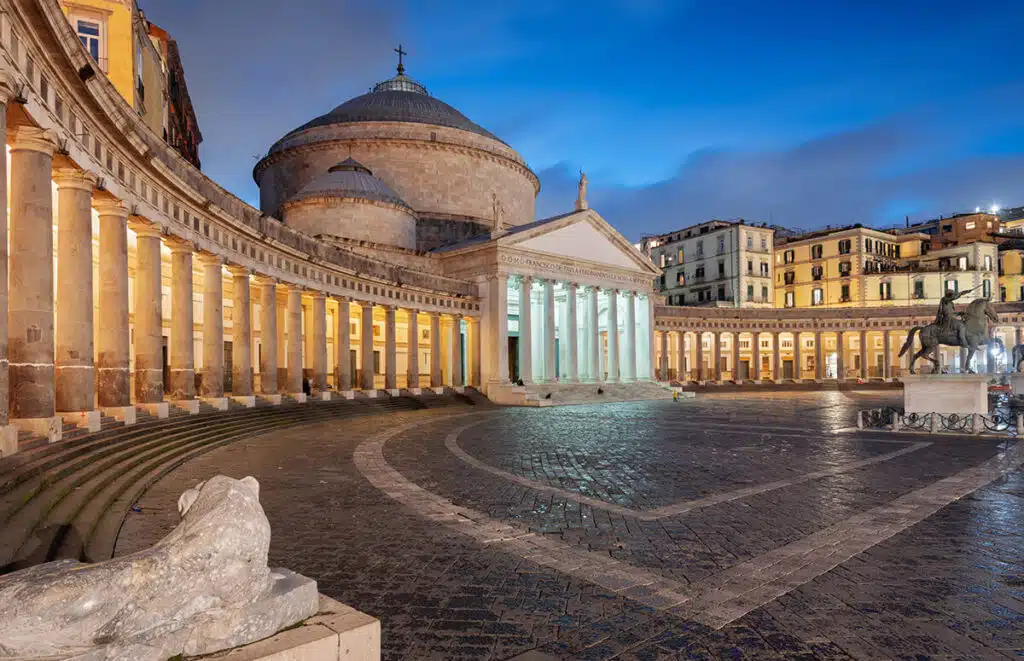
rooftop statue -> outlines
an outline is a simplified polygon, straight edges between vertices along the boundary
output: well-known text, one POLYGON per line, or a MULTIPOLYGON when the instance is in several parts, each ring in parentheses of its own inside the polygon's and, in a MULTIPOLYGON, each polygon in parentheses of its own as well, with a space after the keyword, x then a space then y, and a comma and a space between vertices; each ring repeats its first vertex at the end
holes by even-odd
POLYGON ((91 661, 163 661, 176 655, 201 655, 261 640, 318 612, 318 594, 315 582, 286 570, 272 570, 266 567, 271 529, 259 501, 259 484, 252 476, 240 480, 219 475, 181 494, 178 505, 182 520, 172 532, 149 549, 97 564, 60 559, 0 577, 0 659, 87 659, 91 661))
POLYGON ((922 345, 920 350, 913 354, 909 362, 909 370, 911 374, 915 373, 914 364, 918 358, 924 357, 931 361, 937 372, 940 366, 937 355, 939 345, 964 347, 968 349, 965 364, 969 365, 978 346, 989 346, 993 341, 989 331, 991 323, 998 323, 998 317, 994 308, 988 298, 977 298, 968 305, 965 311, 957 313, 954 302, 977 288, 962 292, 947 291, 940 301, 938 311, 934 322, 925 326, 916 326, 911 329, 898 355, 902 356, 912 348, 915 336, 919 336, 922 345))
POLYGON ((577 211, 586 209, 588 208, 587 195, 588 180, 585 173, 581 168, 580 173, 580 178, 578 184, 578 196, 575 204, 575 208, 577 211))

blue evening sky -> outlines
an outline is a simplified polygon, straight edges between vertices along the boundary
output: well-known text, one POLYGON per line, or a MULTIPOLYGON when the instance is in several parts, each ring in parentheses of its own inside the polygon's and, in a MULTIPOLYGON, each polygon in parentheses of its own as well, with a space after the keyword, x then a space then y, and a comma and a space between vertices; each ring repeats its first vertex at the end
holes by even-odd
POLYGON ((259 204, 251 171, 257 157, 286 132, 393 75, 398 41, 408 50, 407 71, 437 96, 516 147, 541 179, 538 218, 571 209, 578 168, 588 171, 591 205, 631 239, 714 218, 744 218, 806 228, 855 222, 888 225, 992 205, 1024 206, 1024 3, 1020 0, 677 0, 591 0, 587 2, 398 2, 331 0, 140 0, 146 15, 177 38, 204 139, 201 152, 204 171, 247 202, 259 204))

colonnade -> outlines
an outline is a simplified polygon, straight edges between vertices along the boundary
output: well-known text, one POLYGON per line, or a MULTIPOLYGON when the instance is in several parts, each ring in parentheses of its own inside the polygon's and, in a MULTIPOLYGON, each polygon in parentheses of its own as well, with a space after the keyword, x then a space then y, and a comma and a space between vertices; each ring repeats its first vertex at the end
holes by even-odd
MULTIPOLYGON (((58 440, 65 421, 99 429, 102 414, 134 423, 138 408, 163 418, 172 404, 197 413, 200 399, 227 409, 229 396, 249 407, 259 395, 278 403, 282 394, 302 399, 304 388, 328 398, 330 389, 350 395, 356 378, 362 391, 420 389, 420 360, 429 354, 428 379, 431 388, 480 384, 479 348, 464 355, 463 329, 471 343, 481 341, 477 318, 334 296, 264 276, 170 235, 104 190, 97 178, 60 156, 51 133, 28 125, 6 130, 6 105, 0 102, 0 139, 9 146, 10 188, 7 192, 7 159, 0 159, 0 195, 10 200, 9 240, 0 240, 0 393, 0 424, 6 454, 20 429, 58 440), (406 350, 405 379, 399 384, 399 345, 406 350), (405 336, 400 338, 396 320, 400 312, 405 322, 405 336), (358 329, 351 326, 353 308, 362 317, 358 329), (171 286, 165 302, 165 261, 171 286), (426 315, 427 334, 420 331, 420 315, 426 315), (360 367, 353 368, 353 354, 359 354, 360 367), (328 331, 328 308, 335 323, 328 331), (225 334, 225 316, 230 320, 230 334, 225 334), (329 362, 328 343, 335 349, 329 362), (225 279, 231 291, 225 300, 225 279)), ((8 236, 7 205, 0 205, 0 239, 8 236)))
MULTIPOLYGON (((908 373, 911 350, 903 356, 897 355, 907 338, 907 329, 866 330, 832 331, 815 330, 803 331, 711 331, 659 330, 655 332, 657 377, 665 381, 722 381, 847 380, 893 379, 908 373)), ((965 371, 965 350, 945 346, 940 352, 940 370, 951 372, 965 371)), ((979 348, 969 368, 984 373, 1008 364, 1009 356, 989 355, 979 348)), ((1024 327, 999 327, 992 333, 1002 340, 1008 354, 1014 344, 1020 344, 1024 338, 1024 327)), ((930 372, 930 362, 922 358, 916 363, 919 371, 930 372)), ((920 342, 915 339, 913 350, 920 349, 920 342)))
POLYGON ((500 383, 513 379, 527 385, 534 383, 618 382, 652 378, 653 304, 647 293, 516 274, 509 276, 499 275, 491 278, 496 283, 488 294, 488 305, 492 305, 490 323, 495 325, 495 340, 491 344, 497 369, 491 373, 493 381, 500 383), (509 318, 515 319, 514 342, 516 353, 511 365, 508 354, 509 318))

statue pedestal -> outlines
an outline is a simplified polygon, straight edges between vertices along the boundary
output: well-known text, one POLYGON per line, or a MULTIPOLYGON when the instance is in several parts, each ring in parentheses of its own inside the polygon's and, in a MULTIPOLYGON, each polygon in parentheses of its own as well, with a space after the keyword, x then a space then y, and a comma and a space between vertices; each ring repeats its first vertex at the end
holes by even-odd
POLYGON ((990 376, 982 374, 926 374, 924 375, 908 375, 901 377, 904 387, 904 405, 905 413, 931 413, 967 415, 975 413, 988 414, 988 385, 990 376))

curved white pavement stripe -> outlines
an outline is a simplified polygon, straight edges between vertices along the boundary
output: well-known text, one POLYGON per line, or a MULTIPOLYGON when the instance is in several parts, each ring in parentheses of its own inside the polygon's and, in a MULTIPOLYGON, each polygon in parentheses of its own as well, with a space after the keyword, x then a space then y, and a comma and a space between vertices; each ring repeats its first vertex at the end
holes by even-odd
MULTIPOLYGON (((493 519, 477 511, 457 505, 412 483, 385 461, 382 448, 389 439, 422 426, 419 421, 395 428, 361 442, 354 451, 354 464, 372 485, 424 518, 437 521, 482 543, 600 586, 644 604, 718 629, 825 573, 858 554, 920 522, 938 510, 1024 464, 1024 444, 1017 443, 990 460, 843 521, 828 528, 740 564, 688 586, 599 553, 583 550, 493 519)), ((451 416, 438 421, 447 421, 480 413, 451 416)))
POLYGON ((446 436, 445 445, 457 458, 470 465, 526 487, 545 493, 559 496, 568 500, 620 515, 633 517, 643 521, 652 521, 723 503, 737 500, 802 483, 859 469, 896 458, 930 446, 930 442, 905 442, 908 446, 896 451, 845 464, 759 485, 737 489, 699 499, 684 501, 650 510, 638 510, 625 507, 541 483, 486 464, 464 451, 458 444, 458 437, 465 431, 488 421, 484 420, 469 423, 453 430, 446 436))

